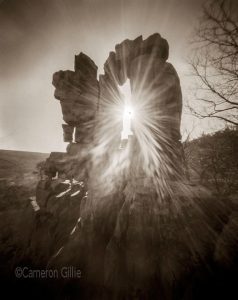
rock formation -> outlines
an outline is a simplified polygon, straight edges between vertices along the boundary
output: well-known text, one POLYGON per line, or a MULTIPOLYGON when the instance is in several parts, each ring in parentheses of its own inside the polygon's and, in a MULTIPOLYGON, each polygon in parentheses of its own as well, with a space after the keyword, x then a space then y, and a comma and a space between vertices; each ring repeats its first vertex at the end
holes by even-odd
MULTIPOLYGON (((65 169, 66 176, 78 178, 77 171, 73 173, 74 166, 78 164, 86 170, 85 162, 88 158, 92 142, 95 123, 95 116, 97 111, 99 90, 97 76, 97 67, 89 57, 82 53, 80 53, 75 59, 74 71, 62 71, 56 72, 53 76, 53 84, 55 87, 55 98, 59 100, 62 108, 63 119, 67 124, 62 124, 64 141, 69 143, 64 159, 64 163, 67 162, 67 166, 65 169)), ((63 163, 62 159, 50 159, 49 163, 54 161, 58 164, 63 163)))
MULTIPOLYGON (((174 210, 171 197, 172 181, 175 186, 177 181, 181 182, 181 166, 180 125, 182 106, 181 90, 178 76, 172 65, 166 62, 169 50, 167 41, 157 33, 144 40, 141 36, 133 40, 126 40, 116 46, 114 52, 110 52, 104 66, 104 75, 99 75, 99 84, 96 79, 96 65, 82 53, 75 60, 75 72, 67 71, 54 74, 53 83, 56 88, 55 97, 60 100, 64 119, 67 124, 63 125, 64 140, 69 143, 67 150, 68 160, 77 159, 79 168, 67 174, 67 178, 78 178, 79 169, 88 169, 83 180, 87 180, 89 192, 86 202, 81 203, 80 208, 81 225, 75 236, 76 241, 66 244, 63 252, 55 258, 53 264, 59 267, 72 261, 71 251, 77 255, 73 260, 76 265, 81 267, 85 276, 81 287, 87 298, 104 297, 109 298, 132 297, 138 294, 144 299, 163 295, 164 299, 170 295, 169 291, 173 276, 180 276, 185 271, 173 266, 165 272, 160 268, 167 268, 166 262, 157 257, 157 253, 165 240, 173 248, 178 242, 177 234, 170 232, 171 240, 167 240, 167 227, 174 227, 174 210), (119 150, 121 126, 121 122, 117 122, 115 112, 125 105, 120 89, 126 80, 130 80, 132 96, 130 100, 132 106, 136 108, 139 119, 133 125, 134 134, 125 149, 119 150), (150 152, 144 156, 143 147, 151 148, 150 142, 157 146, 153 149, 156 153, 154 162, 150 152), (144 125, 150 119, 149 127, 141 130, 138 121, 144 125), (167 167, 160 166, 160 171, 156 170, 163 159, 167 167), (156 284, 161 284, 163 289, 155 289, 156 284), (171 218, 163 217, 170 212, 171 218), (160 180, 160 186, 155 186, 159 183, 153 179, 160 180), (149 134, 151 141, 146 135, 143 130, 149 134)), ((182 243, 183 257, 175 256, 173 263, 181 265, 191 254, 190 248, 182 243)), ((162 251, 163 255, 169 256, 162 251)))
MULTIPOLYGON (((208 204, 198 199, 197 194, 184 180, 180 134, 180 126, 182 106, 182 97, 179 78, 173 66, 167 62, 169 51, 168 42, 158 34, 154 34, 145 39, 140 36, 134 40, 126 40, 116 46, 104 64, 104 74, 97 79, 97 67, 89 57, 82 53, 75 57, 75 71, 60 71, 54 74, 55 98, 60 101, 65 124, 62 125, 64 140, 68 144, 66 153, 52 152, 45 165, 45 172, 48 177, 40 182, 37 189, 36 200, 40 208, 36 213, 35 231, 26 243, 30 245, 28 256, 36 258, 35 264, 55 268, 73 265, 82 270, 82 278, 78 280, 64 280, 56 289, 60 292, 62 299, 70 296, 82 299, 189 299, 197 276, 208 276, 206 268, 201 274, 200 265, 212 257, 215 250, 215 241, 222 227, 219 219, 208 217, 203 208, 208 204), (123 109, 127 100, 123 97, 120 87, 129 79, 131 92, 130 104, 135 110, 136 117, 132 121, 133 135, 129 137, 124 147, 120 147, 123 109), (40 235, 44 235, 46 240, 39 242, 40 235), (45 244, 50 245, 46 250, 45 244)), ((233 230, 233 225, 228 225, 219 244, 231 242, 225 236, 233 230)), ((216 260, 222 259, 221 246, 216 249, 216 260)), ((209 195, 199 191, 199 195, 209 200, 209 195)), ((201 292, 195 300, 205 298, 201 292)), ((216 214, 222 217, 222 211, 216 214)))
MULTIPOLYGON (((124 84, 126 80, 130 81, 132 95, 131 104, 138 110, 139 122, 145 122, 149 119, 153 128, 149 128, 155 143, 159 144, 160 149, 156 148, 168 163, 173 174, 181 172, 178 161, 181 160, 180 143, 180 126, 182 106, 182 98, 178 75, 172 65, 166 62, 169 51, 168 42, 157 33, 143 40, 141 36, 133 40, 126 40, 116 46, 114 52, 110 52, 109 56, 104 65, 104 75, 99 75, 99 83, 97 79, 97 68, 90 58, 82 53, 75 57, 75 71, 60 71, 54 74, 53 83, 56 88, 55 97, 60 101, 64 121, 68 124, 63 124, 64 141, 69 143, 67 153, 81 156, 85 159, 85 152, 89 153, 95 146, 103 145, 103 155, 110 153, 111 157, 118 148, 122 123, 115 121, 114 111, 119 111, 119 107, 124 105, 122 96, 119 87, 124 84), (152 133, 155 126, 160 134, 152 133), (95 132, 95 123, 97 128, 95 132), (93 147, 92 140, 95 143, 93 147)), ((133 128, 135 133, 134 143, 138 143, 136 147, 141 147, 140 140, 140 127, 135 124, 133 128)), ((166 175, 173 177, 172 173, 166 175)))

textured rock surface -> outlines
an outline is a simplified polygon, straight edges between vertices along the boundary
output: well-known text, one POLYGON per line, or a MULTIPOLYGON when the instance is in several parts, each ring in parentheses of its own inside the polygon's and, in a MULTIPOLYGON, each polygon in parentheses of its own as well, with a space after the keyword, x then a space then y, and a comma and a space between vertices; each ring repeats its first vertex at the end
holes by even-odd
POLYGON ((64 135, 64 142, 73 142, 73 137, 74 127, 66 124, 62 124, 63 131, 64 135))
MULTIPOLYGON (((75 71, 59 71, 53 75, 53 84, 55 87, 55 98, 59 100, 62 108, 63 118, 66 123, 72 127, 75 126, 80 126, 82 129, 86 125, 94 120, 98 102, 98 93, 99 95, 97 76, 97 67, 94 63, 89 57, 82 53, 75 57, 75 71)), ((70 137, 65 139, 70 142, 70 137)), ((84 135, 82 131, 82 139, 84 135)), ((66 129, 66 126, 63 127, 66 129)))

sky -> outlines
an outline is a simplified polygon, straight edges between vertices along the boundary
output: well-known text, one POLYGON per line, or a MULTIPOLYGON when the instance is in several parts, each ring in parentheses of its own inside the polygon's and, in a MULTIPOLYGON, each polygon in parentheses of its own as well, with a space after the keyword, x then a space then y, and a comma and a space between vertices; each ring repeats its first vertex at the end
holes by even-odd
MULTIPOLYGON (((174 65, 180 77, 183 95, 185 100, 188 96, 190 71, 187 62, 190 46, 189 42, 194 28, 201 13, 203 0, 72 0, 0 0, 0 149, 10 149, 43 152, 64 151, 67 145, 63 141, 63 137, 61 124, 63 123, 60 104, 54 97, 54 88, 52 84, 52 74, 59 70, 73 69, 74 61, 74 55, 83 52, 91 57, 99 68, 99 73, 103 73, 103 65, 110 51, 114 49, 115 44, 122 42, 125 38, 133 39, 142 34, 144 39, 157 31, 167 39, 170 47, 170 55, 168 61, 174 65)), ((214 130, 214 124, 200 122, 184 113, 182 121, 182 132, 190 131, 191 127, 195 127, 194 133, 196 137, 203 132, 214 130)))

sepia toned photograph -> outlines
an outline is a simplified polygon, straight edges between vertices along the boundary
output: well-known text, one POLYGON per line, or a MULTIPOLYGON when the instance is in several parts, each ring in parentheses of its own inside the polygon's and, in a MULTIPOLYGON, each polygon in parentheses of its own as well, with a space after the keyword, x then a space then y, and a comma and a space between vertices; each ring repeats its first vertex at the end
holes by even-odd
POLYGON ((232 0, 0 0, 0 271, 1 295, 2 299, 67 300, 238 300, 238 1, 232 0))

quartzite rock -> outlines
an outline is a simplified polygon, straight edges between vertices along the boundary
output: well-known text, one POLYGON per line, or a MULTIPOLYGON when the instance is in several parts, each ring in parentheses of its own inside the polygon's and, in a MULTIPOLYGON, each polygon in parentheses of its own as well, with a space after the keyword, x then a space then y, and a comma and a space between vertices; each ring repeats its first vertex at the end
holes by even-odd
POLYGON ((71 142, 73 141, 73 137, 74 127, 66 124, 62 124, 63 131, 64 135, 64 142, 71 142))
POLYGON ((95 115, 98 102, 98 93, 99 95, 97 76, 97 67, 89 57, 82 53, 75 57, 75 71, 62 71, 56 72, 53 76, 53 84, 56 88, 55 93, 55 98, 59 100, 61 104, 63 116, 64 121, 68 124, 73 126, 80 125, 84 126, 84 122, 92 119, 95 115))

